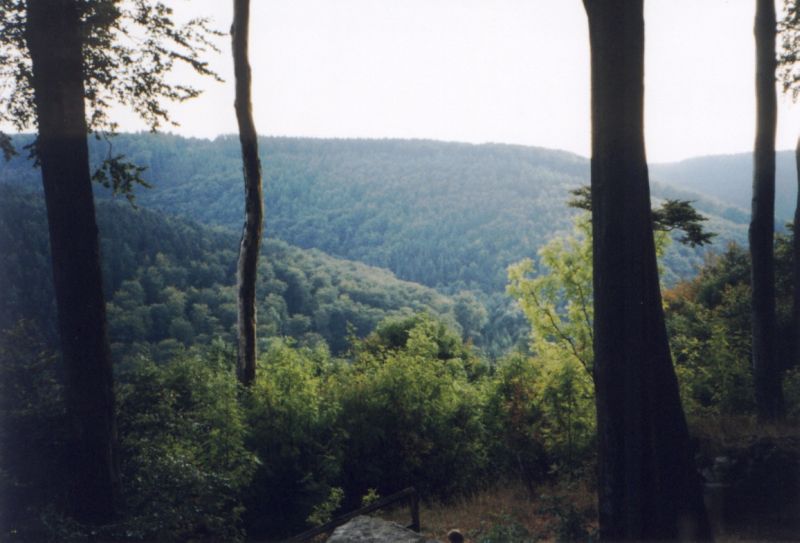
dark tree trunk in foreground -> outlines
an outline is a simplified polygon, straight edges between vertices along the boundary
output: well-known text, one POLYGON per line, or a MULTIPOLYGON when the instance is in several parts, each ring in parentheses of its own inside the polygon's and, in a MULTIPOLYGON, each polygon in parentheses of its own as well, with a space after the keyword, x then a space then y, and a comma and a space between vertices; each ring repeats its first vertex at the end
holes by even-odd
POLYGON ((238 372, 240 381, 247 386, 255 380, 256 351, 256 312, 255 297, 258 259, 263 225, 263 209, 261 171, 258 155, 257 136, 252 116, 251 91, 251 72, 248 58, 249 0, 234 0, 234 18, 231 31, 236 85, 236 95, 235 106, 242 152, 245 187, 245 221, 241 238, 237 272, 238 302, 238 372))
POLYGON ((592 111, 592 153, 591 168, 594 287, 594 363, 598 434, 598 478, 600 538, 606 540, 707 539, 710 534, 702 498, 701 480, 694 467, 688 431, 680 401, 667 338, 662 307, 651 219, 649 185, 643 134, 643 101, 644 37, 643 0, 584 0, 589 22, 591 51, 592 111))
POLYGON ((85 114, 81 31, 76 2, 68 0, 28 0, 26 37, 33 65, 33 84, 38 124, 38 155, 41 165, 47 212, 61 346, 66 370, 65 392, 72 440, 70 454, 73 483, 70 496, 71 512, 78 520, 90 523, 104 523, 113 517, 119 479, 115 458, 115 431, 112 369, 107 335, 98 238, 90 175, 85 114))
POLYGON ((798 189, 797 199, 793 225, 793 249, 792 253, 793 263, 793 298, 792 329, 794 340, 794 357, 790 364, 796 367, 800 367, 800 138, 798 138, 795 154, 797 175, 798 189))
POLYGON ((757 0, 757 6, 754 30, 756 46, 756 90, 757 112, 754 160, 752 210, 749 232, 749 242, 752 266, 751 275, 752 299, 751 317, 752 325, 752 358, 758 416, 762 420, 775 420, 783 415, 783 402, 780 369, 777 364, 776 353, 776 326, 774 256, 775 145, 777 115, 777 104, 775 77, 777 63, 775 51, 776 29, 776 14, 773 0, 757 0))

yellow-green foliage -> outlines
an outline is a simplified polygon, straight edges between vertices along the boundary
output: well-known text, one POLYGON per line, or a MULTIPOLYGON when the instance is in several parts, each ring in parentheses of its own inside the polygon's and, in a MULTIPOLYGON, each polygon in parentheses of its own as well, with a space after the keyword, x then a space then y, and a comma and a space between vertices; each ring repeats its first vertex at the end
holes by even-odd
POLYGON ((332 518, 333 514, 341 505, 344 495, 343 489, 339 487, 332 487, 327 499, 314 507, 307 519, 307 523, 314 525, 321 525, 329 522, 332 518))
POLYGON ((581 460, 587 452, 593 439, 595 427, 594 402, 594 386, 590 375, 574 360, 563 361, 541 357, 535 360, 541 367, 541 376, 535 391, 540 402, 543 415, 542 440, 555 465, 563 465, 572 469, 576 460, 581 460))
POLYGON ((531 324, 531 348, 534 356, 529 362, 536 379, 528 378, 532 399, 538 403, 541 414, 540 439, 555 464, 573 465, 575 459, 586 452, 594 432, 594 391, 592 378, 593 356, 592 242, 590 215, 586 213, 576 216, 572 234, 554 239, 539 250, 539 269, 530 258, 510 267, 508 291, 517 301, 531 324))
MULTIPOLYGON (((518 374, 520 365, 529 365, 524 378, 511 388, 527 387, 525 394, 528 402, 537 404, 539 420, 537 440, 555 465, 573 466, 588 450, 594 434, 593 336, 592 232, 590 214, 583 213, 575 216, 572 233, 552 239, 539 250, 537 263, 528 258, 509 267, 507 292, 516 300, 531 325, 531 350, 534 358, 522 361, 513 357, 507 362, 518 374)), ((666 232, 655 232, 657 254, 661 256, 671 240, 666 232)), ((501 380, 508 374, 502 364, 498 371, 501 380)))
MULTIPOLYGON (((552 239, 538 251, 538 263, 530 259, 525 259, 509 267, 507 291, 518 303, 531 325, 531 348, 534 353, 550 360, 572 360, 578 363, 591 374, 593 362, 592 330, 593 316, 592 243, 591 217, 587 212, 575 216, 572 233, 552 239)), ((656 251, 658 256, 663 255, 671 240, 667 232, 655 232, 656 251)))
POLYGON ((592 254, 591 225, 588 213, 576 217, 573 234, 552 240, 539 250, 540 264, 538 268, 530 258, 508 267, 509 282, 507 290, 517 301, 531 324, 533 352, 549 359, 574 360, 590 372, 593 360, 592 343, 592 322, 593 316, 592 293, 592 254))

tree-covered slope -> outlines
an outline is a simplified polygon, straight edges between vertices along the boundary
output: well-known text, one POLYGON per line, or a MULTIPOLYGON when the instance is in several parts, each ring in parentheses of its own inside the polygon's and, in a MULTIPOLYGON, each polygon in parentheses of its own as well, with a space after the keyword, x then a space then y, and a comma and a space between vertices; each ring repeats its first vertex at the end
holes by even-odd
MULTIPOLYGON (((550 238, 569 229, 574 211, 565 206, 571 188, 588 183, 589 161, 567 152, 510 145, 477 145, 427 141, 264 138, 260 142, 265 181, 267 235, 304 248, 317 248, 329 254, 390 269, 399 277, 452 292, 468 287, 496 293, 505 288, 507 265, 533 255, 550 238)), ((236 138, 228 136, 209 141, 166 135, 122 135, 114 141, 112 152, 123 153, 134 162, 147 168, 145 175, 154 188, 137 190, 137 201, 144 207, 166 211, 208 224, 239 230, 242 222, 242 182, 240 152, 236 138)), ((744 242, 746 213, 695 194, 653 183, 653 197, 694 199, 699 210, 711 217, 709 228, 720 233, 720 245, 731 239, 744 242)), ((703 261, 699 251, 676 247, 667 255, 667 280, 690 274, 703 261)), ((0 179, 38 181, 29 166, 21 158, 0 169, 0 179)), ((110 150, 105 142, 94 142, 93 156, 106 156, 110 150)))
MULTIPOLYGON (((654 177, 672 185, 695 191, 714 198, 727 205, 749 210, 751 206, 753 165, 751 152, 726 155, 697 157, 674 163, 650 165, 650 169, 654 177)), ((794 151, 778 151, 776 155, 776 198, 775 207, 776 219, 781 225, 792 220, 796 203, 797 187, 797 176, 794 151)))
MULTIPOLYGON (((196 343, 207 343, 218 337, 231 342, 236 319, 235 274, 237 236, 229 231, 214 229, 147 210, 135 210, 125 203, 99 202, 98 215, 112 344, 120 354, 145 347, 164 357, 176 349, 196 343)), ((277 240, 267 240, 263 247, 258 286, 259 331, 262 337, 289 336, 311 343, 323 337, 336 353, 345 348, 349 332, 362 336, 373 330, 377 323, 388 316, 427 311, 451 322, 456 329, 457 302, 429 288, 399 280, 389 271, 330 257, 316 250, 302 250, 277 240)), ((0 329, 8 328, 21 318, 35 320, 50 337, 55 338, 55 314, 44 204, 38 194, 0 183, 0 281, 4 294, 0 298, 0 329)))

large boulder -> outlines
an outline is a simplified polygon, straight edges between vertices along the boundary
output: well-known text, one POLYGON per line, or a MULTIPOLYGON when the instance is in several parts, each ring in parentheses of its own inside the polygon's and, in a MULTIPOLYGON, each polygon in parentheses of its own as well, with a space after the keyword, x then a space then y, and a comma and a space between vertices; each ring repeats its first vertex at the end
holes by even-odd
POLYGON ((365 516, 358 516, 347 523, 337 528, 327 540, 327 543, 436 543, 434 540, 429 540, 417 533, 403 527, 398 524, 377 518, 365 516))

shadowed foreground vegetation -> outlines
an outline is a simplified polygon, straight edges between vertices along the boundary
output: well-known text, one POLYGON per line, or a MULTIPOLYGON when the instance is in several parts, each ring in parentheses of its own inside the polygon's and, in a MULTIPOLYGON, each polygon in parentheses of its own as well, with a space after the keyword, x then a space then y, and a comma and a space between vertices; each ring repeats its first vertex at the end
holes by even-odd
MULTIPOLYGON (((594 405, 592 377, 554 333, 533 333, 530 344, 495 360, 486 359, 466 335, 453 300, 417 285, 397 281, 382 271, 298 251, 278 242, 268 244, 260 300, 264 341, 255 385, 246 391, 236 383, 234 353, 224 312, 233 295, 226 254, 213 254, 216 233, 152 215, 114 208, 117 230, 108 231, 109 316, 115 352, 123 499, 118 521, 99 528, 81 527, 60 514, 65 503, 65 430, 59 355, 54 348, 45 276, 29 276, 43 288, 11 291, 30 298, 5 298, 0 353, 1 442, 17 444, 3 452, 0 467, 3 539, 22 540, 97 538, 119 540, 199 540, 274 539, 297 532, 370 500, 414 484, 422 493, 424 527, 438 537, 448 528, 462 527, 473 541, 531 541, 539 538, 584 539, 594 532, 594 405), (134 242, 141 228, 161 244, 159 250, 134 242), (334 308, 361 303, 351 314, 374 318, 361 325, 347 312, 333 313, 334 308), (165 337, 157 319, 163 311, 169 328, 165 337)), ((793 521, 790 507, 797 502, 797 431, 764 431, 753 428, 754 404, 749 366, 747 254, 734 245, 708 260, 698 276, 665 292, 668 325, 685 408, 695 435, 697 465, 708 481, 731 488, 722 517, 741 522, 730 530, 745 537, 780 536, 793 521)), ((558 301, 559 263, 569 259, 574 270, 581 270, 581 238, 564 238, 543 249, 540 278, 558 301)), ((17 231, 33 236, 19 242, 2 269, 7 279, 44 257, 35 252, 46 245, 33 225, 16 217, 17 231)), ((800 372, 787 367, 785 387, 791 429, 800 416, 800 372)), ((790 289, 788 239, 778 239, 779 293, 790 289)), ((567 298, 549 307, 564 325, 581 326, 567 298)), ((11 191, 3 200, 37 215, 35 204, 11 191)), ((789 308, 781 304, 779 323, 786 323, 789 308)), ((525 289, 515 295, 524 306, 525 289)))

